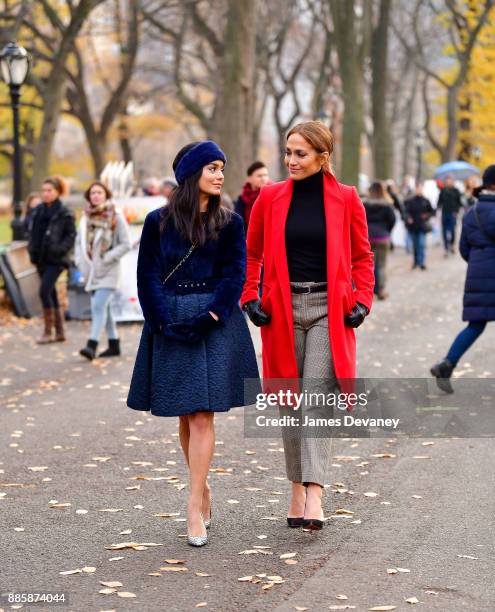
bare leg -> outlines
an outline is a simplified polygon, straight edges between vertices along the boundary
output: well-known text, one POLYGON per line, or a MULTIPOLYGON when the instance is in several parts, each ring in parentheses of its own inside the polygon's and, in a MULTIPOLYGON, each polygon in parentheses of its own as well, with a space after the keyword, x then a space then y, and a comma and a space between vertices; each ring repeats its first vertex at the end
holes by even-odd
POLYGON ((188 416, 189 428, 189 445, 188 452, 190 475, 190 494, 188 506, 188 533, 193 536, 206 535, 202 515, 203 497, 210 465, 213 454, 215 441, 214 428, 214 412, 198 412, 188 416))
MULTIPOLYGON (((185 458, 187 464, 189 467, 189 447, 190 433, 188 415, 179 417, 179 436, 180 442, 185 458)), ((210 518, 211 499, 211 491, 208 482, 206 480, 203 494, 202 511, 204 519, 207 520, 210 518)))
POLYGON ((306 489, 301 482, 292 482, 291 499, 287 516, 290 518, 293 517, 302 517, 304 514, 305 505, 306 501, 306 489))

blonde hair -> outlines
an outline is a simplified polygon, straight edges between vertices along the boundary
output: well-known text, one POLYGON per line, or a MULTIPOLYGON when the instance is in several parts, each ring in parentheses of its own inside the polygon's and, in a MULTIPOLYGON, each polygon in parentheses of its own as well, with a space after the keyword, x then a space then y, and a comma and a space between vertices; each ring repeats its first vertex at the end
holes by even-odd
POLYGON ((329 152, 329 159, 322 166, 325 173, 332 174, 330 160, 334 147, 334 139, 332 133, 326 125, 320 121, 308 121, 297 124, 291 128, 286 137, 287 141, 292 134, 299 134, 320 154, 325 152, 329 152))
POLYGON ((42 184, 49 184, 53 186, 60 196, 65 196, 68 192, 68 185, 66 181, 62 177, 58 176, 52 176, 44 179, 42 184))

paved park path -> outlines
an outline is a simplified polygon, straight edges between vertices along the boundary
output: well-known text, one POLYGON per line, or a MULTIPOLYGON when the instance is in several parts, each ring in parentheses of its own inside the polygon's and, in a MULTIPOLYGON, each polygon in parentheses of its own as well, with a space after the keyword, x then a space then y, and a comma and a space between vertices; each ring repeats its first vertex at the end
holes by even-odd
MULTIPOLYGON (((184 538, 187 477, 179 446, 176 419, 160 419, 126 408, 125 400, 141 326, 122 326, 124 355, 119 359, 83 362, 77 353, 87 334, 88 323, 70 322, 66 344, 40 347, 34 341, 40 329, 38 320, 0 329, 0 535, 0 590, 66 592, 69 605, 25 607, 21 609, 38 610, 173 612, 205 608, 212 611, 367 610, 376 606, 396 606, 382 609, 437 611, 489 611, 495 609, 494 496, 494 444, 492 439, 403 439, 396 438, 336 440, 325 498, 326 527, 319 534, 286 529, 285 517, 289 486, 285 479, 283 451, 279 440, 245 439, 241 409, 217 417, 217 446, 210 478, 214 494, 210 544, 200 550, 188 547, 184 538)), ((460 329, 461 296, 465 267, 459 256, 444 261, 439 249, 431 249, 428 271, 410 271, 410 261, 401 250, 390 257, 390 300, 375 304, 372 315, 358 332, 359 370, 361 376, 427 377, 431 362, 443 355, 453 335, 460 329)), ((458 369, 461 376, 492 376, 495 371, 492 328, 488 330, 458 369)), ((2 599, 0 610, 18 609, 2 599)))

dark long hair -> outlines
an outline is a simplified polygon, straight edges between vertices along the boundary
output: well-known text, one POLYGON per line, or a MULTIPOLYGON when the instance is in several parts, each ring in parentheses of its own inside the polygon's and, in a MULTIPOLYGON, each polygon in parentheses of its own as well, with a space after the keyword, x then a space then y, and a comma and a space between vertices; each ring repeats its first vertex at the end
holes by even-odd
MULTIPOLYGON (((199 204, 200 196, 199 183, 203 170, 202 168, 193 175, 185 179, 183 183, 177 186, 170 196, 168 204, 162 208, 161 213, 160 231, 163 232, 169 223, 173 223, 180 234, 191 242, 201 246, 209 239, 217 239, 220 229, 228 223, 231 217, 231 211, 222 202, 221 196, 210 195, 208 204, 207 213, 202 221, 199 204)), ((200 143, 194 142, 183 147, 177 154, 173 163, 173 169, 175 170, 180 160, 191 148, 200 143)))

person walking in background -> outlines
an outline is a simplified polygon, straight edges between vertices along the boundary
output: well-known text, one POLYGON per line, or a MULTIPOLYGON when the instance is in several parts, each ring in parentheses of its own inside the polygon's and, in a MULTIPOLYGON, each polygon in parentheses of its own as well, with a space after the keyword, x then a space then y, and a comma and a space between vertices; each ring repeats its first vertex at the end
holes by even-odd
POLYGON ((32 192, 26 197, 25 208, 25 213, 23 221, 24 227, 24 231, 25 239, 28 240, 32 230, 34 215, 35 210, 42 201, 41 194, 38 192, 32 192))
POLYGON ((270 183, 268 171, 264 163, 260 161, 256 161, 251 164, 247 170, 247 179, 243 186, 241 195, 236 199, 234 206, 235 210, 241 217, 244 220, 245 230, 247 232, 252 207, 259 194, 262 187, 270 183))
POLYGON ((374 254, 375 285, 374 292, 380 300, 386 299, 388 295, 385 290, 387 257, 390 246, 390 235, 396 221, 393 200, 388 194, 383 183, 379 181, 375 181, 369 186, 368 195, 364 202, 368 227, 368 234, 371 247, 374 254))
POLYGON ((247 323, 238 305, 245 279, 246 245, 243 222, 240 216, 223 205, 221 195, 224 179, 225 154, 213 140, 190 143, 179 151, 173 164, 178 186, 167 205, 148 214, 145 219, 138 258, 137 275, 138 294, 145 321, 134 368, 127 403, 130 408, 148 411, 160 417, 179 417, 179 439, 189 469, 190 483, 188 509, 188 543, 193 546, 205 546, 211 518, 211 496, 207 478, 215 446, 214 413, 245 405, 245 379, 260 379, 255 354, 247 323))
MULTIPOLYGON (((286 180, 263 188, 251 212, 247 241, 247 278, 240 302, 254 325, 261 327, 263 350, 263 378, 269 386, 270 379, 292 385, 294 380, 302 380, 301 387, 323 394, 334 393, 341 379, 355 378, 355 328, 362 324, 371 307, 373 291, 373 256, 369 245, 365 212, 355 188, 339 184, 331 172, 330 159, 333 149, 333 135, 322 122, 308 121, 294 126, 287 135, 285 162, 291 176, 286 180), (258 290, 262 262, 264 262, 263 295, 259 300, 258 290)), ((323 526, 322 493, 331 456, 332 438, 326 430, 324 435, 310 436, 296 426, 294 431, 289 427, 282 427, 287 476, 293 485, 287 517, 288 526, 320 530, 323 526)), ((331 408, 324 406, 318 409, 319 416, 331 416, 331 408)), ((279 407, 282 416, 287 408, 279 407)))
POLYGON ((464 182, 465 189, 462 195, 463 206, 466 210, 471 206, 476 203, 477 199, 474 195, 479 184, 479 177, 477 175, 467 178, 464 182))
POLYGON ((441 223, 445 254, 443 255, 446 257, 451 253, 455 252, 454 248, 457 218, 459 210, 462 208, 462 200, 460 191, 454 186, 454 180, 452 175, 446 175, 444 186, 440 191, 437 208, 441 210, 441 223))
POLYGON ((76 234, 74 214, 62 203, 61 199, 67 192, 67 185, 61 177, 49 177, 42 182, 42 203, 36 207, 33 215, 31 233, 29 238, 28 247, 31 262, 35 264, 41 280, 39 294, 43 306, 44 328, 43 334, 37 343, 42 344, 65 341, 64 316, 59 301, 56 288, 56 282, 62 271, 70 266, 70 254, 74 246, 74 241, 76 234), (52 336, 55 328, 55 337, 52 336))
POLYGON ((413 257, 414 257, 412 269, 419 268, 426 271, 425 259, 426 249, 426 234, 432 230, 430 219, 436 214, 430 202, 423 194, 423 183, 417 183, 415 190, 415 195, 405 201, 405 224, 413 246, 413 257))
POLYGON ((166 177, 162 182, 161 191, 161 195, 167 199, 168 200, 169 200, 172 193, 175 189, 177 187, 177 183, 174 177, 166 177))
POLYGON ((155 177, 149 177, 144 181, 143 190, 143 196, 157 196, 161 195, 161 189, 162 187, 159 179, 155 177))
POLYGON ((475 190, 479 200, 464 214, 460 242, 460 254, 468 264, 464 291, 462 320, 468 322, 467 327, 458 334, 445 357, 431 368, 431 374, 436 378, 439 388, 448 393, 453 393, 450 379, 454 369, 463 355, 485 330, 487 322, 495 320, 495 165, 491 165, 484 171, 482 187, 475 190))
POLYGON ((115 209, 110 190, 102 182, 93 182, 84 194, 87 204, 79 225, 75 247, 75 263, 85 279, 85 290, 91 293, 91 331, 86 347, 80 350, 81 355, 90 360, 95 358, 101 332, 105 326, 108 338, 108 348, 97 356, 102 357, 120 356, 120 343, 115 322, 112 316, 110 304, 120 279, 120 260, 132 247, 127 222, 123 214, 115 209))
MULTIPOLYGON (((398 194, 398 189, 396 184, 393 179, 388 179, 385 183, 386 190, 393 202, 394 208, 397 212, 403 222, 404 220, 404 206, 398 194)), ((390 251, 394 251, 394 243, 391 237, 390 244, 390 251)), ((406 252, 409 246, 406 238, 406 252)))

